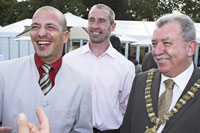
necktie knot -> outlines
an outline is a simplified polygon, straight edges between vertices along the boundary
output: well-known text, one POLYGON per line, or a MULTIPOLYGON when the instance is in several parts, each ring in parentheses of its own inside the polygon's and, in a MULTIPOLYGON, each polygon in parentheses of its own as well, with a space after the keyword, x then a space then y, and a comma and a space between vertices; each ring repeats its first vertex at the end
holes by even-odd
POLYGON ((45 71, 43 72, 48 73, 52 70, 52 66, 48 64, 45 64, 40 67, 45 71))
POLYGON ((172 79, 169 79, 164 81, 166 89, 173 89, 175 83, 174 82, 172 79))

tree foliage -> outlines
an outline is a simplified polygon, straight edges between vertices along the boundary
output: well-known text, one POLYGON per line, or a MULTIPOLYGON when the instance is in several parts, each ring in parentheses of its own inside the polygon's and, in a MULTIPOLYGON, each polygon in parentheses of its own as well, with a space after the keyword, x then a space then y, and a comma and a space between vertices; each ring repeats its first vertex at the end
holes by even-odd
POLYGON ((70 12, 78 16, 84 16, 87 12, 87 8, 85 5, 84 6, 80 0, 26 0, 28 1, 17 2, 17 0, 0 0, 0 15, 1 19, 0 21, 0 25, 4 26, 8 24, 13 23, 20 20, 28 18, 32 18, 32 16, 36 10, 42 6, 52 6, 56 8, 62 12, 63 13, 70 12), (7 8, 8 7, 10 8, 7 8))
POLYGON ((189 0, 191 1, 187 0, 183 0, 182 3, 182 12, 188 15, 192 18, 194 18, 192 19, 196 22, 200 22, 200 1, 198 0, 189 0))
POLYGON ((200 22, 200 1, 198 0, 142 0, 28 0, 20 2, 17 2, 17 0, 0 0, 0 26, 4 26, 8 24, 13 23, 20 20, 28 18, 31 18, 33 14, 39 7, 47 5, 52 6, 58 9, 63 13, 70 12, 76 15, 87 19, 88 12, 89 10, 94 4, 101 3, 105 4, 109 6, 115 11, 117 21, 118 20, 135 20, 142 21, 140 20, 153 21, 155 20, 159 17, 165 14, 170 13, 171 13, 176 10, 177 11, 184 13, 188 15, 196 22, 200 22))
POLYGON ((146 20, 153 21, 157 19, 159 17, 163 15, 168 13, 172 13, 174 11, 178 11, 182 13, 184 13, 188 15, 196 22, 200 22, 200 1, 198 0, 159 0, 129 0, 129 10, 132 15, 132 19, 135 20, 146 20))
POLYGON ((13 22, 14 20, 15 22, 15 18, 13 18, 13 17, 15 13, 14 11, 13 13, 13 10, 15 6, 15 4, 18 2, 15 0, 0 0, 0 19, 1 17, 0 21, 0 25, 3 26, 13 22))
POLYGON ((70 12, 74 14, 79 16, 83 16, 84 12, 85 14, 87 10, 87 7, 85 5, 84 6, 80 0, 39 0, 41 1, 35 0, 31 0, 29 1, 32 14, 36 11, 39 7, 47 5, 50 6, 52 6, 58 9, 63 13, 70 12))
MULTIPOLYGON (((114 11, 116 15, 116 19, 119 20, 124 20, 131 19, 130 15, 127 12, 128 4, 128 0, 82 0, 83 4, 87 6, 89 10, 93 5, 98 4, 100 3, 105 4, 112 8, 114 11)), ((88 12, 87 13, 84 17, 85 18, 87 18, 88 12)))

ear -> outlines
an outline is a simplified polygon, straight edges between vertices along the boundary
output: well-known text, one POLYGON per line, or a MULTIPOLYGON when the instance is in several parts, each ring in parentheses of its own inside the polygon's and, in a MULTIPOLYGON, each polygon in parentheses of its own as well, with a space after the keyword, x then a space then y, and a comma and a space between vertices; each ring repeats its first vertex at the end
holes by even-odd
POLYGON ((194 40, 190 41, 187 45, 187 50, 188 56, 193 56, 196 51, 197 45, 197 44, 196 40, 194 40))
POLYGON ((111 28, 111 32, 114 31, 115 27, 116 27, 116 23, 114 23, 116 22, 112 23, 111 28))
POLYGON ((64 43, 66 43, 68 41, 69 37, 69 33, 70 32, 66 31, 64 33, 64 43))

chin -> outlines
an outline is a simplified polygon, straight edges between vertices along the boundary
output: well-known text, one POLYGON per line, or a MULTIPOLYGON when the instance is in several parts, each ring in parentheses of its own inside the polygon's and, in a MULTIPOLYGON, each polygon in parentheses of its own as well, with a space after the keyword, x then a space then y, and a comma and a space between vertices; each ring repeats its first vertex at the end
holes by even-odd
POLYGON ((170 76, 168 74, 170 73, 170 69, 169 68, 159 67, 158 66, 159 71, 163 74, 167 76, 170 76))
POLYGON ((49 54, 47 53, 37 53, 40 58, 44 58, 49 56, 49 54))

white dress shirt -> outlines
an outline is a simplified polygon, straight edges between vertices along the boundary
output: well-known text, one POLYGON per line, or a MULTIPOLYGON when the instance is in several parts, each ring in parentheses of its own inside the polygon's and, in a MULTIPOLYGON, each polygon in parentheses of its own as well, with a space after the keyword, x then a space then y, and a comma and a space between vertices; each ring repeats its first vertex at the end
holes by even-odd
POLYGON ((63 60, 74 67, 74 68, 87 75, 91 80, 92 98, 93 120, 93 127, 94 127, 100 130, 107 130, 118 129, 121 125, 128 101, 129 95, 135 75, 135 69, 134 64, 126 59, 123 55, 118 52, 110 45, 109 46, 105 53, 98 57, 95 56, 91 51, 88 44, 78 49, 71 52, 64 56, 63 60))
MULTIPOLYGON (((170 106, 169 111, 174 107, 178 100, 184 90, 184 89, 189 81, 189 80, 191 77, 194 70, 194 66, 192 62, 191 65, 183 72, 177 76, 173 78, 171 78, 167 77, 162 74, 161 75, 161 83, 160 85, 159 98, 163 92, 164 92, 166 88, 165 89, 165 85, 164 81, 166 81, 168 79, 172 79, 175 83, 173 90, 173 93, 172 102, 170 106)), ((158 131, 158 133, 162 133, 161 132, 164 128, 166 123, 162 125, 161 125, 158 131)))

